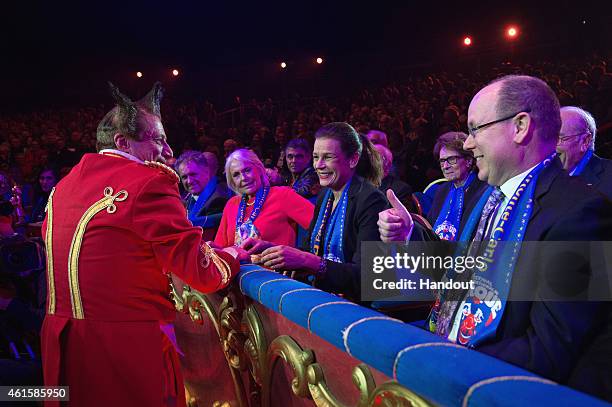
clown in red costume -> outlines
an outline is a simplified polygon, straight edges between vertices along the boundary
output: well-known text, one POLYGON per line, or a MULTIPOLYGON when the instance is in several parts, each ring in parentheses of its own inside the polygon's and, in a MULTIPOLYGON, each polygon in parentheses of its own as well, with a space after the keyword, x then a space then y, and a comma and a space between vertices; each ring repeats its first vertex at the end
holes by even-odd
POLYGON ((225 287, 239 270, 239 260, 249 258, 240 248, 213 250, 202 239, 202 228, 190 226, 178 193, 176 173, 162 163, 172 156, 161 121, 159 107, 161 88, 157 83, 151 92, 139 102, 133 102, 111 85, 117 106, 108 113, 97 127, 98 154, 86 154, 79 163, 56 187, 49 198, 43 230, 47 251, 47 269, 48 287, 47 312, 42 331, 42 344, 44 379, 47 386, 69 386, 70 406, 185 406, 184 392, 172 327, 175 311, 169 299, 168 273, 172 272, 200 292, 212 292, 225 287))

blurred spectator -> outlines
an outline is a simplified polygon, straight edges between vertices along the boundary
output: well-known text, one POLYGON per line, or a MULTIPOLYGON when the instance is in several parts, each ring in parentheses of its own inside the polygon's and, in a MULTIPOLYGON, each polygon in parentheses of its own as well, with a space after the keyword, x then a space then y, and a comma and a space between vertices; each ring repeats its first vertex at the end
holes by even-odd
POLYGON ((388 143, 387 136, 384 132, 377 130, 370 130, 366 135, 366 136, 370 141, 372 144, 377 145, 381 145, 388 148, 389 147, 388 143))
POLYGON ((316 196, 320 190, 319 179, 312 165, 312 150, 309 144, 306 140, 297 138, 290 141, 285 148, 285 157, 289 171, 289 175, 285 178, 285 184, 290 186, 300 195, 309 200, 316 196))
POLYGON ((379 190, 386 194, 387 190, 392 189, 396 196, 411 212, 416 212, 412 200, 412 195, 413 191, 410 185, 402 181, 397 177, 391 173, 391 168, 393 160, 393 154, 388 148, 381 144, 375 144, 374 146, 381 156, 383 168, 383 178, 379 190))
POLYGON ((225 184, 220 184, 216 176, 211 173, 208 163, 203 153, 192 151, 185 151, 178 158, 176 164, 177 169, 184 187, 188 194, 184 199, 184 203, 187 209, 187 214, 189 219, 194 226, 199 226, 203 228, 203 235, 205 240, 212 240, 216 234, 221 218, 223 210, 227 201, 231 195, 225 184))
POLYGON ((458 239, 465 223, 478 200, 487 188, 487 184, 478 179, 473 151, 464 150, 463 145, 468 136, 464 133, 458 132, 449 132, 441 135, 435 144, 433 155, 438 158, 439 163, 445 178, 448 182, 442 183, 437 190, 430 210, 427 216, 433 227, 434 231, 441 239, 454 241, 458 239))
POLYGON ((610 199, 612 199, 612 160, 604 159, 595 154, 595 142, 597 130, 596 123, 591 114, 580 108, 571 106, 561 107, 561 114, 562 124, 556 149, 564 168, 572 176, 579 176, 610 199))

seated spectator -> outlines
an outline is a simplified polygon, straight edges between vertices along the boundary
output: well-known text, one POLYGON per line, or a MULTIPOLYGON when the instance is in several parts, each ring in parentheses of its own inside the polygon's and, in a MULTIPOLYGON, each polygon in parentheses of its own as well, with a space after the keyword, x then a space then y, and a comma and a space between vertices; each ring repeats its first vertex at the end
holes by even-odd
POLYGON ((231 153, 226 160, 225 169, 228 186, 238 195, 231 198, 227 203, 224 210, 219 228, 214 241, 217 246, 224 247, 235 245, 240 245, 248 239, 260 239, 278 244, 289 245, 294 245, 296 241, 296 224, 306 228, 311 221, 313 214, 313 205, 288 187, 270 187, 263 164, 253 151, 245 149, 238 149, 231 153))
POLYGON ((381 145, 388 148, 388 142, 386 133, 383 132, 379 130, 370 130, 366 135, 366 136, 370 142, 374 145, 381 145))
POLYGON ((486 183, 478 180, 475 170, 475 162, 472 151, 463 150, 463 143, 468 138, 466 134, 459 132, 449 132, 441 135, 438 139, 434 148, 434 156, 438 159, 444 176, 448 182, 442 183, 437 190, 431 207, 427 216, 433 227, 435 233, 443 240, 458 240, 463 226, 476 203, 487 187, 486 183))
POLYGON ((285 158, 290 174, 286 179, 286 184, 291 186, 298 194, 309 200, 315 197, 318 193, 320 189, 319 180, 317 174, 311 164, 312 150, 306 140, 302 139, 291 139, 287 145, 285 151, 285 158))
POLYGON ((307 248, 302 250, 284 245, 272 245, 269 241, 246 242, 244 246, 252 253, 262 251, 261 263, 266 267, 278 270, 298 270, 313 276, 313 284, 319 288, 329 292, 342 294, 354 301, 360 301, 361 241, 380 241, 377 223, 378 213, 387 208, 388 203, 382 192, 377 189, 383 174, 380 156, 368 139, 359 135, 353 127, 346 123, 337 122, 325 125, 316 132, 313 154, 313 165, 317 172, 322 189, 318 194, 314 217, 308 230, 307 248))
POLYGON ((184 200, 188 217, 194 226, 199 226, 203 228, 204 234, 204 239, 212 239, 215 235, 220 222, 223 210, 231 194, 226 185, 219 183, 216 176, 211 175, 208 163, 203 153, 192 151, 187 151, 182 153, 177 161, 176 166, 184 187, 188 193, 184 200))
POLYGON ((556 149, 565 170, 569 172, 570 176, 579 176, 610 199, 612 199, 612 160, 602 158, 595 154, 595 140, 597 129, 595 120, 591 114, 580 108, 571 106, 561 107, 562 125, 556 149))
POLYGON ((238 148, 238 144, 236 140, 229 138, 231 139, 226 139, 223 144, 223 148, 225 157, 227 158, 230 154, 238 148))
POLYGON ((24 238, 13 230, 11 218, 14 208, 10 201, 0 198, 0 385, 42 385, 42 367, 40 358, 39 335, 43 317, 46 295, 46 284, 44 270, 44 253, 42 241, 24 238))
MULTIPOLYGON (((454 289, 440 290, 428 322, 427 329, 451 341, 483 352, 562 384, 569 384, 582 391, 609 399, 611 392, 610 302, 589 300, 589 292, 605 270, 605 262, 583 256, 582 250, 593 251, 592 242, 610 241, 612 226, 612 203, 577 179, 568 177, 555 153, 561 122, 558 99, 546 83, 534 77, 510 75, 491 82, 474 96, 467 111, 470 133, 463 148, 473 151, 478 160, 478 178, 492 186, 485 203, 473 211, 460 240, 471 241, 469 250, 486 257, 488 267, 474 275, 475 269, 466 273, 446 272, 457 281, 466 281, 474 276, 475 286, 472 290, 454 289), (523 241, 572 242, 552 252, 527 249, 519 244, 523 241), (525 290, 533 300, 507 300, 516 290, 525 290)), ((411 228, 410 222, 394 225, 380 218, 381 230, 398 229, 407 234, 411 228)), ((600 293, 609 297, 607 282, 598 288, 600 293)))
POLYGON ((59 173, 55 167, 45 167, 40 173, 38 179, 38 183, 35 188, 34 203, 31 214, 27 220, 30 223, 43 222, 45 215, 45 211, 49 195, 59 180, 59 173))
POLYGON ((412 194, 413 192, 411 186, 401 180, 391 172, 393 160, 393 154, 388 148, 381 144, 376 144, 374 146, 381 156, 383 168, 383 175, 384 175, 379 188, 384 194, 389 189, 393 190, 396 196, 403 204, 414 212, 414 205, 412 201, 412 194))
MULTIPOLYGON (((207 162, 210 175, 215 177, 218 175, 219 164, 217 156, 214 152, 206 151, 202 153, 206 159, 207 162)), ((222 183, 225 183, 224 179, 222 183)))

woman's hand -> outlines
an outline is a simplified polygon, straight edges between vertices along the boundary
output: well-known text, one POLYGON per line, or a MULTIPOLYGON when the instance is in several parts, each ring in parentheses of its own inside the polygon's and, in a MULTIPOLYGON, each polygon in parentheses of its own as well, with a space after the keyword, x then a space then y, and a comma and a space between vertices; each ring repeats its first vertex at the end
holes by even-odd
POLYGON ((295 248, 287 246, 274 246, 263 251, 261 260, 261 264, 266 267, 275 270, 303 270, 313 272, 318 271, 321 262, 321 258, 311 253, 305 252, 295 248))
POLYGON ((271 247, 274 246, 274 243, 258 239, 254 239, 250 237, 244 240, 240 246, 240 248, 246 250, 249 255, 258 254, 271 247))

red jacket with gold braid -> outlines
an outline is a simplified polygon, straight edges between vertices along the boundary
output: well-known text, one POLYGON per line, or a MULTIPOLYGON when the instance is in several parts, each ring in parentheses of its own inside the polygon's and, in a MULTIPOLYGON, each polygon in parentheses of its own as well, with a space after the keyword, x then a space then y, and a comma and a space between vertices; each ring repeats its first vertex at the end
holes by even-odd
POLYGON ((224 287, 239 270, 239 263, 229 254, 212 250, 202 239, 202 229, 189 223, 177 189, 178 176, 172 170, 155 164, 144 164, 116 155, 86 154, 77 166, 59 183, 50 197, 42 232, 46 242, 48 290, 47 313, 42 330, 43 364, 45 385, 69 385, 71 406, 162 406, 169 397, 177 396, 180 405, 184 403, 184 393, 175 350, 159 325, 174 320, 175 312, 169 298, 168 272, 174 273, 194 288, 203 292, 212 292, 224 287))

